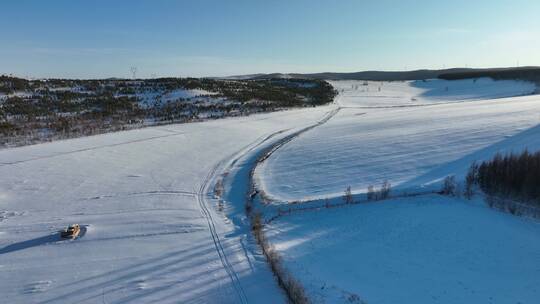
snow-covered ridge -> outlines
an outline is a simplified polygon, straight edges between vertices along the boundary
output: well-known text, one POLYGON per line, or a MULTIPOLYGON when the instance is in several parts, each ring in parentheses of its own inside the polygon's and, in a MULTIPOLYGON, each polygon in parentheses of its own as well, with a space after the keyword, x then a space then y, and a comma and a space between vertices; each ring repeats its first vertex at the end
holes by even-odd
POLYGON ((254 80, 250 81, 232 80, 219 80, 204 78, 167 78, 134 80, 118 79, 85 80, 67 79, 30 80, 0 75, 0 130, 4 136, 0 137, 0 147, 17 146, 65 138, 69 138, 170 123, 184 123, 282 110, 290 108, 321 105, 331 103, 336 92, 328 82, 315 80, 254 80))
POLYGON ((422 90, 419 97, 428 100, 432 100, 445 101, 454 100, 458 101, 463 100, 476 100, 491 99, 517 96, 534 94, 537 88, 535 84, 527 81, 505 80, 494 80, 490 78, 480 78, 476 79, 453 80, 451 81, 436 79, 421 81, 415 81, 410 83, 411 86, 422 90))

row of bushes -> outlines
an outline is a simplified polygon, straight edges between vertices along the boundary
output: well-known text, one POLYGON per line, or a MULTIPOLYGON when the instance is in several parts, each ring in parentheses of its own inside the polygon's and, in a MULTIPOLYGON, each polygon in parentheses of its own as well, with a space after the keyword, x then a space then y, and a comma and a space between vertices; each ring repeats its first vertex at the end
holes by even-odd
POLYGON ((285 291, 290 301, 296 304, 306 304, 310 302, 302 285, 298 280, 293 277, 283 264, 282 260, 278 253, 267 239, 264 233, 264 224, 260 213, 256 213, 252 218, 252 230, 256 240, 260 246, 264 255, 267 259, 272 271, 276 276, 278 283, 285 291))
MULTIPOLYGON (((281 258, 275 249, 266 238, 264 231, 265 222, 260 211, 256 211, 255 201, 257 198, 264 199, 264 194, 257 190, 253 182, 256 165, 251 168, 249 175, 249 191, 246 195, 245 208, 246 216, 250 221, 253 235, 257 243, 260 247, 269 264, 272 271, 279 285, 285 292, 290 303, 305 304, 310 302, 308 297, 302 284, 296 279, 292 275, 285 267, 281 258)), ((268 148, 261 153, 255 163, 259 164, 265 160, 274 150, 268 148)))
MULTIPOLYGON (((368 186, 366 197, 368 201, 375 201, 389 199, 391 190, 391 185, 388 181, 384 181, 379 189, 378 189, 372 185, 368 186)), ((355 203, 351 190, 351 186, 348 186, 345 191, 343 196, 343 200, 345 204, 351 204, 355 203)), ((329 203, 325 203, 325 207, 330 207, 329 203)))

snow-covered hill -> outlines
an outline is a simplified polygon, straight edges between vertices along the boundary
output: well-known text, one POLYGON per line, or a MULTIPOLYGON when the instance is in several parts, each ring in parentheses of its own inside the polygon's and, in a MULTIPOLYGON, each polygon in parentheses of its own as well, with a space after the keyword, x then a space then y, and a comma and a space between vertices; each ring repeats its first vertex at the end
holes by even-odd
POLYGON ((334 81, 330 83, 341 93, 341 97, 340 101, 342 106, 368 107, 421 105, 432 103, 437 103, 454 102, 512 97, 535 93, 536 87, 534 83, 522 81, 504 80, 495 81, 490 78, 455 80, 451 81, 438 79, 411 81, 377 82, 373 81, 334 81))
POLYGON ((489 158, 497 152, 540 149, 540 96, 506 97, 530 94, 533 88, 529 83, 480 80, 377 83, 342 81, 332 83, 340 92, 336 106, 340 112, 327 122, 302 134, 273 153, 256 170, 256 181, 260 190, 280 204, 280 216, 274 217, 276 206, 266 207, 269 221, 264 230, 271 245, 282 259, 284 267, 299 281, 312 301, 319 303, 534 303, 540 296, 538 285, 540 276, 540 223, 536 220, 527 219, 489 209, 479 195, 472 201, 432 194, 353 205, 324 208, 320 201, 286 206, 288 202, 328 198, 329 206, 342 201, 344 190, 350 185, 353 191, 361 196, 369 185, 379 186, 385 179, 393 183, 392 193, 423 193, 427 190, 439 190, 444 177, 455 174, 460 181, 472 162, 489 158))
POLYGON ((387 179, 395 189, 414 190, 436 183, 449 174, 463 174, 473 161, 487 158, 499 150, 531 148, 540 149, 540 130, 537 126, 540 122, 540 97, 536 95, 491 99, 481 99, 486 96, 499 97, 509 94, 524 94, 533 89, 529 83, 503 81, 497 82, 481 79, 475 82, 471 80, 452 81, 434 80, 426 82, 403 82, 383 83, 371 82, 365 87, 362 82, 341 81, 333 83, 340 92, 337 105, 342 107, 339 113, 327 123, 302 135, 282 148, 257 169, 257 180, 268 196, 281 200, 301 200, 340 196, 349 185, 357 193, 365 192, 369 185, 378 186, 387 179), (440 88, 450 88, 448 92, 460 92, 453 95, 440 88), (500 145, 503 140, 513 143, 500 145))
POLYGON ((256 113, 269 112, 298 107, 309 107, 331 103, 335 95, 333 87, 325 81, 289 79, 263 80, 258 81, 222 80, 203 78, 167 78, 131 80, 125 79, 105 79, 93 80, 59 79, 32 80, 0 75, 0 147, 11 147, 56 140, 172 123, 188 123, 203 120, 242 116, 256 113))

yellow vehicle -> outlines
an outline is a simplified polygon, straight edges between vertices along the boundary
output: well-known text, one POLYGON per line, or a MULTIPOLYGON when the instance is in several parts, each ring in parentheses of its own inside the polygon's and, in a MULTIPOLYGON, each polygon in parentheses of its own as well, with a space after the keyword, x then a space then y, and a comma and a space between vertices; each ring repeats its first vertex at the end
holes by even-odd
POLYGON ((72 239, 76 238, 79 234, 81 229, 79 224, 74 224, 67 227, 67 228, 61 231, 61 237, 64 238, 72 238, 72 239))

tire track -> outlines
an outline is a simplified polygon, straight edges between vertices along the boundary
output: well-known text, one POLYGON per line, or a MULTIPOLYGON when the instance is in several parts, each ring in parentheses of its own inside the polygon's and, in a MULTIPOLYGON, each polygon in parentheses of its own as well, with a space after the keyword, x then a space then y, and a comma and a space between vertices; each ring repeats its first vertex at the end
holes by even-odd
POLYGON ((117 198, 133 196, 156 195, 175 195, 192 196, 196 196, 197 194, 196 192, 184 191, 179 191, 159 190, 151 190, 153 191, 132 192, 115 194, 113 195, 103 195, 84 198, 79 199, 83 201, 91 200, 95 200, 111 198, 117 198))
POLYGON ((228 259, 216 229, 214 221, 206 202, 208 189, 212 179, 223 162, 222 160, 212 168, 203 181, 197 193, 197 200, 201 208, 203 215, 206 219, 212 238, 213 242, 222 264, 230 279, 241 303, 248 303, 248 301, 239 279, 228 259))
MULTIPOLYGON (((302 134, 326 123, 344 108, 340 106, 339 103, 334 103, 338 105, 337 108, 330 111, 320 120, 314 124, 313 124, 295 132, 277 141, 269 147, 261 151, 259 155, 252 166, 250 170, 248 182, 248 189, 249 193, 247 193, 248 198, 248 204, 250 205, 253 203, 255 196, 259 195, 261 192, 258 188, 255 179, 255 172, 258 166, 268 159, 271 155, 281 148, 294 139, 298 137, 302 134)), ((269 197, 264 197, 267 199, 269 197)))
POLYGON ((171 134, 156 136, 149 137, 133 140, 117 143, 91 147, 74 150, 71 151, 61 152, 55 154, 42 156, 20 160, 13 161, 9 162, 0 162, 0 167, 3 166, 13 165, 33 161, 52 158, 58 157, 60 156, 73 154, 83 152, 96 150, 106 148, 120 146, 129 144, 143 142, 163 138, 185 135, 185 133, 174 133, 176 134, 171 134))
POLYGON ((287 136, 278 141, 265 150, 259 157, 256 162, 253 168, 252 167, 252 172, 250 178, 250 183, 254 186, 253 179, 253 174, 257 166, 264 162, 266 160, 274 153, 281 148, 294 139, 298 137, 302 134, 313 129, 326 123, 340 111, 343 107, 340 106, 335 109, 329 112, 320 120, 316 123, 310 126, 306 127, 287 136))
MULTIPOLYGON (((338 104, 338 107, 326 113, 324 117, 317 122, 311 125, 297 131, 277 141, 266 148, 259 151, 253 162, 249 164, 248 184, 245 203, 246 205, 246 213, 251 222, 254 218, 250 216, 253 212, 252 209, 257 196, 261 197, 261 192, 258 190, 254 180, 254 173, 258 165, 262 164, 266 160, 275 152, 302 134, 326 123, 338 113, 342 109, 338 104)), ((292 290, 292 286, 288 283, 290 280, 290 274, 287 274, 275 267, 272 267, 273 263, 272 262, 273 259, 270 255, 265 243, 260 241, 260 238, 255 236, 257 243, 260 247, 263 254, 266 258, 269 267, 277 278, 278 284, 282 289, 290 302, 293 303, 297 300, 292 290)), ((259 233, 265 234, 262 231, 259 233)))
MULTIPOLYGON (((277 135, 287 131, 287 129, 274 132, 267 136, 261 139, 257 143, 249 145, 241 152, 226 158, 219 162, 208 172, 196 193, 196 197, 204 217, 206 218, 209 230, 211 234, 213 242, 221 262, 231 281, 235 291, 239 299, 240 303, 248 303, 248 300, 239 278, 228 258, 223 245, 216 228, 214 220, 208 206, 208 195, 212 180, 217 176, 218 169, 223 166, 226 162, 230 162, 226 169, 227 171, 232 167, 241 159, 252 152, 265 143, 277 135)), ((252 173, 258 164, 287 143, 291 141, 295 138, 308 131, 327 122, 340 111, 341 107, 338 107, 330 111, 319 121, 313 124, 282 138, 263 150, 261 154, 254 163, 250 171, 250 178, 248 190, 251 189, 252 181, 252 173)))

